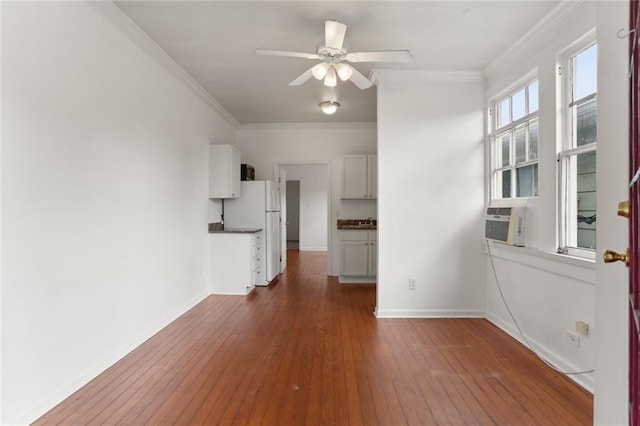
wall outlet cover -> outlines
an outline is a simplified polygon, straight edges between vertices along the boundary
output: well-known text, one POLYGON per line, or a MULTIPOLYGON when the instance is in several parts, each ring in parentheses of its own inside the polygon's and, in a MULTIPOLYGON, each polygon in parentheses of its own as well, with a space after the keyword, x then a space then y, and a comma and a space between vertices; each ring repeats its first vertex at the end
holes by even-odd
POLYGON ((580 336, 577 334, 569 330, 565 330, 565 338, 567 342, 574 346, 579 347, 580 345, 580 336))
POLYGON ((416 279, 414 278, 409 278, 409 290, 416 290, 416 279))

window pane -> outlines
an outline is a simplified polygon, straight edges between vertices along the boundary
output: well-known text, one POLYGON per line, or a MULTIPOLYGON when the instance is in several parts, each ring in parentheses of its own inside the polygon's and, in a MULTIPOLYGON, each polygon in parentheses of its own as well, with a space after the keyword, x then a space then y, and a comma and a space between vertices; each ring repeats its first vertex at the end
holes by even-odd
POLYGON ((528 160, 534 160, 538 158, 538 121, 534 121, 530 123, 528 128, 529 132, 529 147, 528 160))
POLYGON ((596 100, 593 99, 585 103, 577 105, 576 120, 576 126, 577 146, 580 146, 591 143, 596 142, 596 100))
POLYGON ((501 151, 501 167, 508 166, 510 163, 510 134, 508 133, 501 136, 500 135, 501 151))
POLYGON ((535 81, 528 86, 529 102, 529 108, 528 113, 532 113, 538 110, 538 83, 539 82, 535 81))
POLYGON ((577 100, 596 92, 597 88, 597 49, 596 44, 577 54, 575 61, 575 91, 574 100, 577 100))
POLYGON ((499 107, 499 113, 498 128, 503 127, 511 122, 510 117, 510 97, 500 102, 499 107))
POLYGON ((521 163, 526 161, 526 126, 523 125, 516 128, 515 131, 516 159, 516 163, 521 163))
POLYGON ((526 100, 525 93, 525 88, 516 93, 512 98, 512 116, 513 122, 525 116, 526 115, 525 104, 526 100))
POLYGON ((538 195, 538 165, 534 164, 516 169, 517 176, 516 179, 517 184, 516 191, 516 197, 530 197, 538 195))
POLYGON ((596 152, 589 152, 577 156, 576 168, 577 172, 576 180, 577 202, 577 242, 578 247, 584 248, 595 249, 596 241, 596 152))
POLYGON ((502 171, 502 198, 511 198, 511 171, 509 170, 506 170, 502 171))

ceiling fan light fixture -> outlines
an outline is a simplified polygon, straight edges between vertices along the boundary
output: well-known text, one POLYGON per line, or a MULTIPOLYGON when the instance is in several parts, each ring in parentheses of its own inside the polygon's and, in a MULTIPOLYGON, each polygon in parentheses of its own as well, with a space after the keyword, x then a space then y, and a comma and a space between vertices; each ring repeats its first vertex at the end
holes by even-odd
POLYGON ((352 75, 352 69, 349 65, 341 63, 339 63, 335 65, 335 66, 337 73, 337 74, 341 81, 345 81, 349 79, 352 75))
POLYGON ((318 80, 322 80, 326 75, 329 68, 329 64, 323 62, 323 63, 318 64, 312 68, 312 73, 314 77, 318 80))
POLYGON ((324 101, 319 104, 319 106, 324 114, 329 115, 334 114, 337 110, 340 105, 338 102, 334 101, 324 101))
POLYGON ((337 84, 337 77, 336 72, 333 66, 331 66, 328 70, 324 80, 324 85, 328 87, 335 87, 337 84))

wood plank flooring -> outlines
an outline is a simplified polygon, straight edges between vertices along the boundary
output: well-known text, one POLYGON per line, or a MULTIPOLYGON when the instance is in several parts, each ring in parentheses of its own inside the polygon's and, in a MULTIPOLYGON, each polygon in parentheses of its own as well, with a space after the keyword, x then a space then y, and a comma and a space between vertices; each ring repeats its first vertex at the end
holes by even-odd
POLYGON ((592 425, 592 396, 536 359, 532 353, 484 319, 375 319, 375 287, 371 285, 340 285, 335 278, 327 277, 325 253, 288 251, 289 269, 271 286, 254 290, 249 296, 210 296, 42 417, 35 424, 234 425, 592 425))

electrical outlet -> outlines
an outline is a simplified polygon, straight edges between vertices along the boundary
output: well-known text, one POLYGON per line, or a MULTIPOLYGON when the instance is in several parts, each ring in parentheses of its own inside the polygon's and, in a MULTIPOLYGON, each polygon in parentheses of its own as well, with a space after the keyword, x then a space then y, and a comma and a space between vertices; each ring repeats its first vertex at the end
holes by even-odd
POLYGON ((579 347, 580 345, 580 336, 573 332, 569 330, 565 330, 565 338, 567 342, 574 346, 579 347))
POLYGON ((416 279, 414 278, 409 278, 409 290, 416 290, 416 279))
POLYGON ((589 334, 589 324, 583 321, 577 321, 575 327, 577 332, 581 335, 585 336, 589 334))

